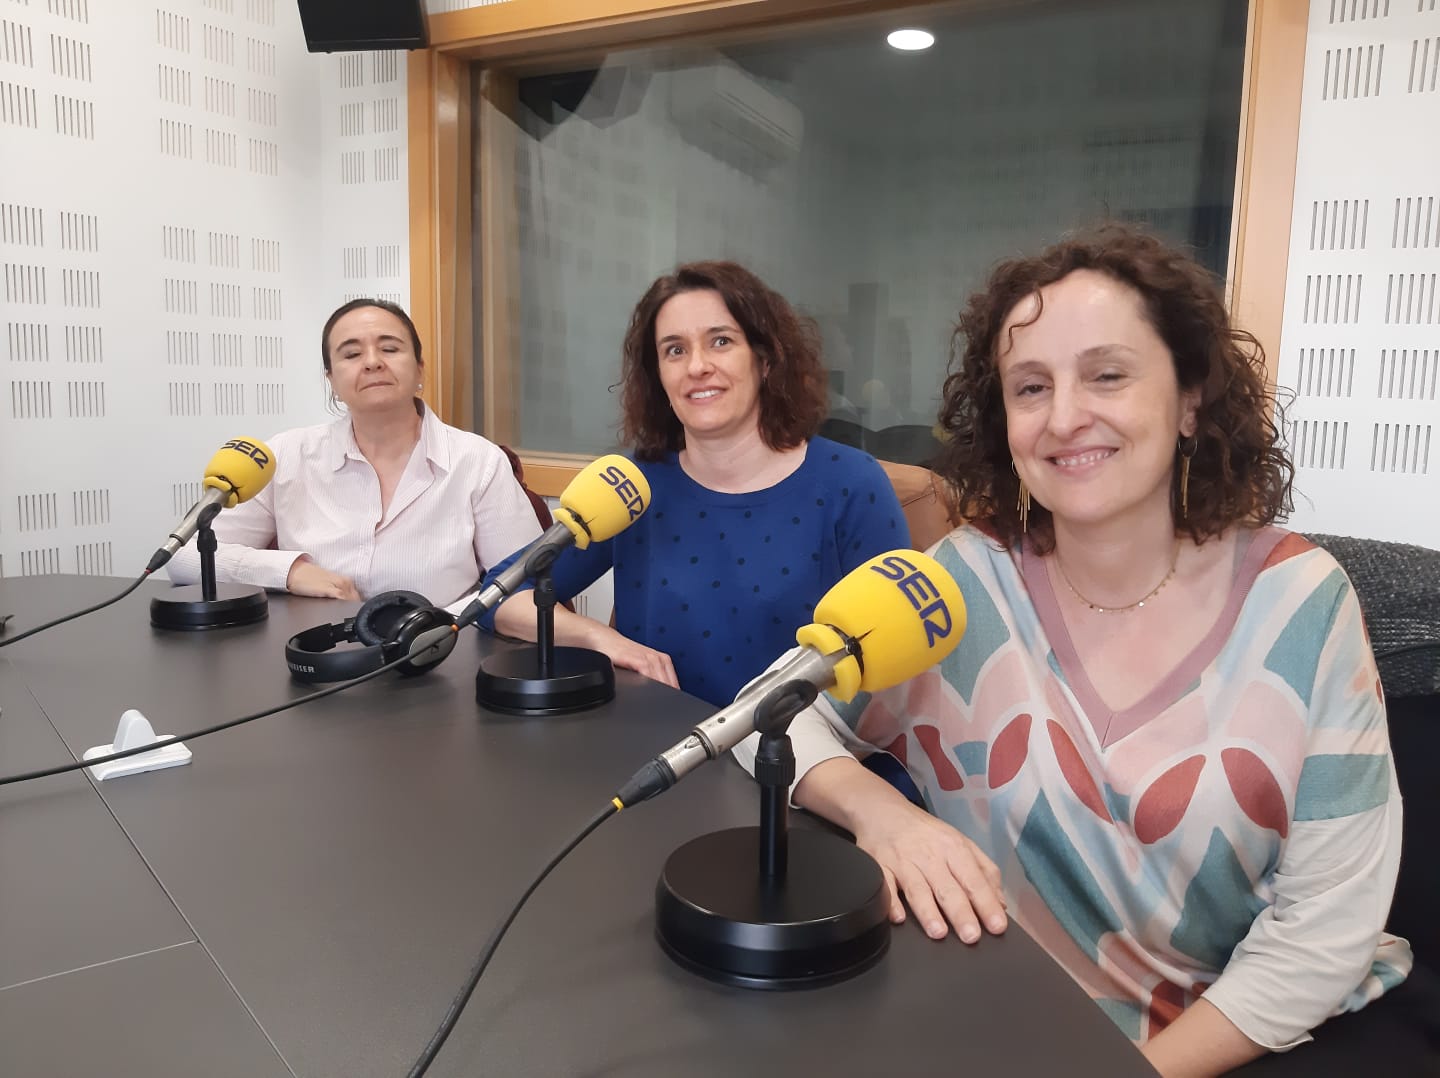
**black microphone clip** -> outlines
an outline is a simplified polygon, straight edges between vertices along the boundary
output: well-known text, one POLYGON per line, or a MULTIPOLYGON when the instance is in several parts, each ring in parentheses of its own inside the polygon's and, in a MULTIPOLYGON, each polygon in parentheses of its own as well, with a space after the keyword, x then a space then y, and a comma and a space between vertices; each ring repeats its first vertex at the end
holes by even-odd
POLYGON ((764 736, 775 736, 784 735, 793 719, 805 708, 814 702, 819 693, 819 688, 811 682, 803 679, 797 679, 784 682, 771 690, 757 705, 754 715, 754 728, 764 736))

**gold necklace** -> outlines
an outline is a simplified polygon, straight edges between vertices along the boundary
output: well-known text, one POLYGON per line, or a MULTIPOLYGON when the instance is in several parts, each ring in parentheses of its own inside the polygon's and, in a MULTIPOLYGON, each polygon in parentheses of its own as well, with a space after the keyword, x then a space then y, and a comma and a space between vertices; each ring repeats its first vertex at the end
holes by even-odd
POLYGON ((1174 576, 1177 568, 1180 548, 1180 542, 1177 538, 1170 568, 1162 580, 1151 590, 1138 600, 1124 606, 1106 607, 1092 602, 1078 592, 1066 573, 1056 551, 1054 562, 1064 582, 1074 596, 1092 610, 1102 614, 1121 613, 1144 607, 1146 603, 1153 599, 1174 576))

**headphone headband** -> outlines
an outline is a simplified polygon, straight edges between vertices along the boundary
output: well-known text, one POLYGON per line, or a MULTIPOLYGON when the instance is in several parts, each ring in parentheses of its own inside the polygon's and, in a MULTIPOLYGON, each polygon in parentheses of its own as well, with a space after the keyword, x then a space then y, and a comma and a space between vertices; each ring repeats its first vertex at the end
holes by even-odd
POLYGON ((314 683, 347 680, 373 671, 385 663, 382 645, 335 649, 338 644, 356 642, 353 617, 343 622, 316 626, 305 630, 289 639, 285 648, 285 657, 292 676, 298 681, 314 683))
MULTIPOLYGON (((286 662, 293 679, 310 683, 342 681, 362 676, 407 655, 421 633, 454 624, 450 615, 413 592, 386 592, 367 601, 352 619, 311 627, 290 638, 285 647, 286 662), (361 648, 336 648, 346 643, 361 643, 361 648)), ((414 676, 425 672, 443 660, 453 650, 456 634, 452 633, 438 641, 432 654, 425 654, 425 658, 399 664, 396 668, 401 675, 414 676)))

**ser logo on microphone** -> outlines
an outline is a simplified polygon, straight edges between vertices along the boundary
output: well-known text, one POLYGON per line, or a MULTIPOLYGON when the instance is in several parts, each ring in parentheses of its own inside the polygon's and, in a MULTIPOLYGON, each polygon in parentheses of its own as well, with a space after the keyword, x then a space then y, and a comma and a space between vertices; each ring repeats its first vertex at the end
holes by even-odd
POLYGON ((633 521, 644 513, 645 506, 643 497, 633 481, 619 465, 613 465, 601 472, 601 478, 614 489, 616 493, 626 505, 629 515, 629 520, 633 521))
POLYGON ((244 439, 231 439, 224 444, 223 449, 235 450, 248 456, 260 467, 265 469, 269 464, 270 458, 266 450, 244 439))
POLYGON ((925 629, 927 647, 933 648, 937 641, 949 636, 955 624, 950 611, 932 581, 911 562, 898 555, 891 555, 870 566, 871 570, 889 580, 893 581, 920 617, 925 629))

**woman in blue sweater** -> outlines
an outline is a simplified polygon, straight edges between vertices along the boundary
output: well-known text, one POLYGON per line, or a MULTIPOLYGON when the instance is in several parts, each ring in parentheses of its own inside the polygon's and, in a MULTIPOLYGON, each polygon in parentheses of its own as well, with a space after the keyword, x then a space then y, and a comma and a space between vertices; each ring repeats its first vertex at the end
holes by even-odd
MULTIPOLYGON (((624 343, 622 435, 652 487, 651 509, 609 542, 564 551, 553 569, 558 596, 568 600, 614 568, 615 627, 556 608, 556 642, 601 650, 615 663, 721 706, 793 644, 795 628, 811 620, 816 603, 844 574, 877 553, 910 544, 904 515, 884 471, 869 454, 815 436, 826 410, 826 379, 814 326, 749 271, 731 262, 687 264, 653 283, 634 310, 624 343)), ((512 597, 495 612, 494 627, 506 634, 533 640, 536 614, 526 591, 512 597)))

